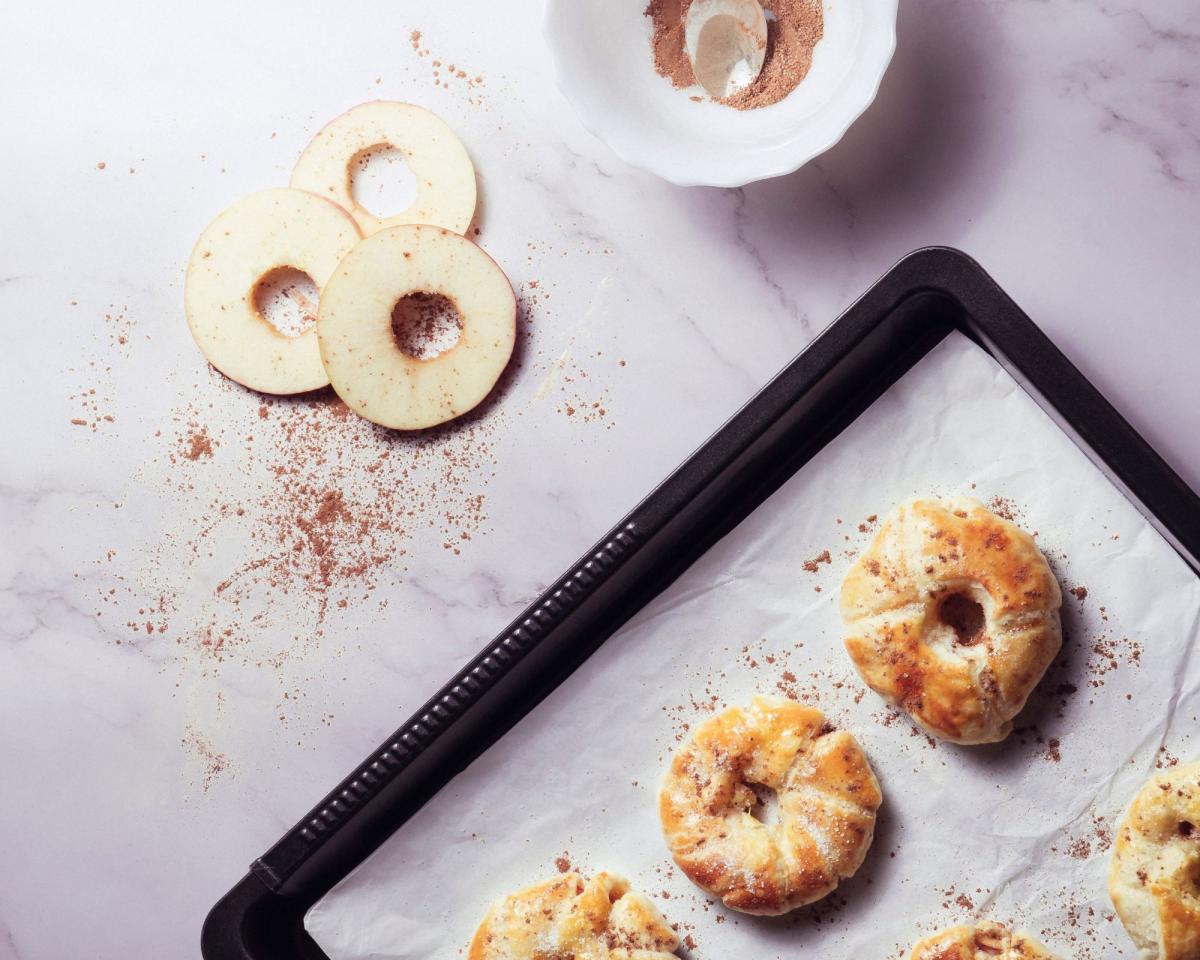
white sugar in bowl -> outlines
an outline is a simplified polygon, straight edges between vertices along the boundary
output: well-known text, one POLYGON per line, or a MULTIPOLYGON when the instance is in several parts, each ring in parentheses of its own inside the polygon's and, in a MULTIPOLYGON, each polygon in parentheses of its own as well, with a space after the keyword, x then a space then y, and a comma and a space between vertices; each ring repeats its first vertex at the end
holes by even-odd
POLYGON ((625 161, 679 185, 736 186, 789 173, 833 146, 873 101, 896 46, 897 0, 824 0, 824 34, 814 49, 811 69, 800 85, 778 104, 743 111, 703 98, 701 87, 681 91, 656 72, 651 51, 652 23, 644 14, 645 0, 547 0, 544 29, 558 86, 574 108, 582 124, 625 161))

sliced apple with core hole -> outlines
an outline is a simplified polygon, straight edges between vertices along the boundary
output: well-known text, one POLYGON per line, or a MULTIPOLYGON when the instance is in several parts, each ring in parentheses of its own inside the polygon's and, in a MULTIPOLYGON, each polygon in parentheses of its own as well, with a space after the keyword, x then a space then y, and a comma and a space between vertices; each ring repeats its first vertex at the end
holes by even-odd
POLYGON ((281 271, 291 270, 308 275, 319 291, 361 235, 353 219, 342 208, 312 193, 281 187, 252 194, 229 207, 203 231, 191 255, 186 276, 185 310, 191 333, 205 356, 219 371, 244 386, 269 394, 292 394, 318 389, 328 384, 314 327, 287 337, 259 311, 260 285, 271 284, 281 271))
POLYGON ((510 282, 496 263, 474 243, 448 230, 429 225, 407 225, 386 229, 360 241, 339 265, 322 292, 316 329, 322 358, 333 388, 349 407, 368 420, 393 429, 422 429, 454 419, 478 405, 491 391, 511 357, 515 339, 516 300, 510 282), (397 304, 415 294, 448 300, 462 321, 457 341, 444 351, 422 359, 403 349, 392 324, 397 304))
POLYGON ((365 236, 389 227, 416 223, 436 225, 463 235, 467 231, 475 211, 477 196, 475 170, 464 146, 447 124, 425 108, 399 102, 377 101, 358 105, 327 124, 307 146, 295 166, 290 186, 311 191, 337 203, 352 214, 365 236), (414 203, 397 215, 379 219, 354 200, 352 182, 354 166, 367 156, 387 146, 400 151, 417 184, 414 203))

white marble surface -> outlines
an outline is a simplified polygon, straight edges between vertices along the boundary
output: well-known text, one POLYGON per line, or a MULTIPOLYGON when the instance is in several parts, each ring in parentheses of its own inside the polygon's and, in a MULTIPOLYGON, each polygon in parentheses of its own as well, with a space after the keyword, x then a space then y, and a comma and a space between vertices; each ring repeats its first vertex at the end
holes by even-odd
POLYGON ((0 306, 9 335, 1 382, 7 455, 0 462, 0 851, 0 958, 195 956, 203 913, 265 848, 457 666, 901 254, 924 243, 952 243, 974 255, 1194 486, 1199 485, 1200 128, 1200 13, 1193 2, 905 2, 898 53, 876 104, 832 153, 789 178, 736 191, 674 189, 625 167, 583 131, 553 88, 538 36, 539 5, 431 4, 71 4, 56 0, 11 9, 0 49, 4 149, 0 153, 0 306), (377 97, 412 100, 437 110, 460 132, 479 168, 483 205, 480 242, 506 269, 526 300, 522 357, 499 400, 466 426, 421 441, 385 439, 308 402, 271 406, 207 373, 181 318, 182 269, 196 233, 224 204, 253 189, 280 183, 318 124, 356 102, 377 97), (367 545, 360 534, 331 554, 344 567, 375 558, 367 573, 332 572, 328 609, 303 573, 321 574, 311 538, 288 560, 292 521, 313 519, 323 490, 341 486, 356 515, 382 490, 405 520, 367 545), (434 58, 485 80, 434 85, 434 58), (211 457, 187 460, 188 438, 200 428, 217 443, 211 457), (330 426, 289 441, 286 431, 316 415, 330 426), (311 473, 313 493, 296 494, 297 473, 274 479, 274 467, 311 473), (231 573, 266 557, 276 558, 220 590, 231 573), (425 57, 408 43, 416 27, 425 57))

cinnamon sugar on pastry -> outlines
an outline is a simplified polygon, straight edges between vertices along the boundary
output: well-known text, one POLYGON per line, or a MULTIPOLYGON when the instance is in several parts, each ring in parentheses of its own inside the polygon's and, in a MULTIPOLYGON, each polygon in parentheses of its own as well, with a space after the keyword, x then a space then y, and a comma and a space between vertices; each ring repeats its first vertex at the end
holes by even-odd
MULTIPOLYGON (((814 49, 824 33, 822 0, 763 0, 762 6, 768 14, 767 48, 762 70, 757 79, 746 88, 718 102, 743 110, 755 109, 775 104, 787 97, 805 78, 811 67, 814 49)), ((656 71, 680 90, 695 86, 696 82, 684 45, 684 20, 692 0, 650 0, 643 13, 652 21, 651 49, 656 71)))

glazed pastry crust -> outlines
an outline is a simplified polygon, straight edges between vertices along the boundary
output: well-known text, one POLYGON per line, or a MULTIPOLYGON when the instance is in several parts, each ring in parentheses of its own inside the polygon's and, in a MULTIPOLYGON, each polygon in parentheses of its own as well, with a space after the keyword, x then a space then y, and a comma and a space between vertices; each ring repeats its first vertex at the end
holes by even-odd
POLYGON ((679 946, 679 938, 647 897, 631 890, 625 878, 601 872, 588 881, 576 872, 567 873, 509 896, 493 905, 472 940, 467 960, 558 960, 569 957, 575 960, 676 960, 673 953, 679 946))
POLYGON ((1019 933, 1014 933, 1001 924, 990 921, 982 921, 975 925, 964 925, 948 929, 918 942, 910 955, 910 960, 1057 960, 1041 943, 1019 933))
POLYGON ((962 497, 942 501, 917 499, 903 505, 884 521, 872 544, 851 567, 842 584, 840 601, 846 647, 861 676, 872 689, 903 710, 932 735, 960 744, 994 743, 1008 736, 1015 718, 1061 648, 1061 590, 1033 538, 1014 524, 995 515, 974 499, 962 497), (982 608, 982 616, 972 625, 954 622, 965 607, 982 608), (968 625, 980 628, 967 636, 968 625))
POLYGON ((1142 960, 1200 960, 1200 762, 1170 769, 1152 778, 1138 793, 1117 831, 1109 878, 1109 890, 1113 903, 1142 960))
POLYGON ((664 834, 676 863, 694 883, 722 900, 730 908, 750 914, 777 915, 826 896, 861 866, 871 842, 882 791, 862 750, 850 733, 827 730, 821 711, 781 698, 756 697, 748 708, 733 707, 705 722, 673 757, 660 794, 660 813, 664 834), (760 800, 753 786, 768 787, 777 797, 778 820, 770 826, 753 816, 760 800))

